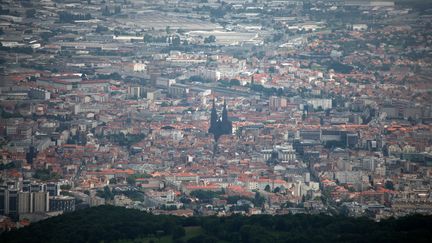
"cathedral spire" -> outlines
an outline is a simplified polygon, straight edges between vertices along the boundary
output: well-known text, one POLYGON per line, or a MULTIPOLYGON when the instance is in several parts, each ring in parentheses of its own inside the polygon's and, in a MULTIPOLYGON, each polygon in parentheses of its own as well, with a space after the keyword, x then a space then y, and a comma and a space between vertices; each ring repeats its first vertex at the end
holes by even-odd
POLYGON ((214 133, 216 130, 217 123, 218 119, 218 117, 215 105, 215 99, 213 99, 212 104, 211 114, 210 118, 210 122, 209 133, 214 133))
POLYGON ((222 122, 227 122, 228 120, 228 113, 226 105, 226 99, 224 99, 224 104, 222 112, 222 122))
POLYGON ((218 140, 220 136, 225 134, 227 135, 232 134, 232 122, 229 121, 226 100, 224 100, 224 103, 222 111, 222 115, 219 119, 216 109, 215 104, 215 100, 213 100, 213 105, 211 111, 210 122, 210 126, 208 132, 213 134, 216 141, 218 140))

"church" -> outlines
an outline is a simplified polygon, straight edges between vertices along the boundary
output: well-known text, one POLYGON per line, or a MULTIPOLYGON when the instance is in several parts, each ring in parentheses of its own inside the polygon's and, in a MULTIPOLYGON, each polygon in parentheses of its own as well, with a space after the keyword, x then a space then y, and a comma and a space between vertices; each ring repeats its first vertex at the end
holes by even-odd
POLYGON ((220 138, 219 137, 225 134, 227 135, 232 134, 232 123, 228 118, 228 113, 226 105, 226 101, 224 101, 224 104, 221 117, 218 117, 218 116, 215 105, 215 101, 213 98, 213 104, 211 112, 210 122, 210 126, 208 132, 213 134, 216 141, 220 138))

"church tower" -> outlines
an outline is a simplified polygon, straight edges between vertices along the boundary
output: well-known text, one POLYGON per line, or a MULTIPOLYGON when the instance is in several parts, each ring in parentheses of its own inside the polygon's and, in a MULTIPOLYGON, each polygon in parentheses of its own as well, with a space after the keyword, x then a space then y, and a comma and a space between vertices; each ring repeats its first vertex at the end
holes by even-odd
POLYGON ((222 112, 222 119, 221 123, 222 130, 222 134, 232 134, 232 123, 228 118, 228 111, 226 105, 226 100, 224 100, 224 104, 222 112))
POLYGON ((224 100, 224 104, 222 112, 222 122, 224 123, 228 121, 228 113, 226 105, 226 100, 224 100))
POLYGON ((213 103, 211 113, 210 122, 210 126, 208 132, 211 133, 215 133, 217 129, 218 117, 215 105, 215 101, 213 98, 213 103))
POLYGON ((229 121, 228 114, 228 112, 225 100, 222 112, 222 115, 219 119, 216 109, 215 104, 215 100, 213 100, 213 104, 211 112, 210 123, 209 129, 208 132, 213 134, 216 141, 218 140, 220 136, 226 134, 228 135, 232 134, 232 123, 233 122, 229 121))

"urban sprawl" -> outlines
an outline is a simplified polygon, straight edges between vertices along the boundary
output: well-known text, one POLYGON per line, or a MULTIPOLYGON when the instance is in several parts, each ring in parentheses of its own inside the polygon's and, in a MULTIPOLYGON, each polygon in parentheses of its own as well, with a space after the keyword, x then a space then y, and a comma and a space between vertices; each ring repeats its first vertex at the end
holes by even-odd
POLYGON ((2 1, 0 13, 0 231, 20 227, 60 214, 104 204, 133 208, 158 214, 216 216, 267 214, 323 214, 370 218, 376 220, 416 213, 432 214, 432 51, 432 10, 407 2, 377 1, 174 0, 50 0, 22 1, 2 1))

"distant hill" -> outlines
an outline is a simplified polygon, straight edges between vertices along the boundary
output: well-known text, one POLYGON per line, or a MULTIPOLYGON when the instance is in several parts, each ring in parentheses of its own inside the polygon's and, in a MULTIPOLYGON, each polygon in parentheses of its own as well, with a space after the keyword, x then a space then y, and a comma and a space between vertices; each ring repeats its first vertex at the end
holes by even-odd
POLYGON ((22 229, 5 233, 0 236, 0 242, 51 242, 55 243, 68 242, 204 242, 300 242, 432 242, 432 217, 415 215, 398 219, 390 219, 377 223, 364 218, 357 219, 344 217, 336 217, 321 215, 288 215, 280 216, 260 215, 248 217, 242 216, 220 217, 197 217, 185 218, 170 216, 158 216, 135 210, 109 206, 100 206, 58 216, 31 225, 22 229))

